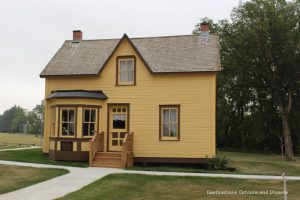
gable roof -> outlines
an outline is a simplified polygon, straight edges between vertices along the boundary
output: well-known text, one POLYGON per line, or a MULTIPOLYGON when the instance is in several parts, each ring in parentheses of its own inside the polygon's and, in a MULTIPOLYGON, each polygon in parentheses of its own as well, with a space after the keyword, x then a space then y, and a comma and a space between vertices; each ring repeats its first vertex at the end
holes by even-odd
POLYGON ((140 57, 150 72, 155 73, 192 72, 220 71, 220 61, 219 36, 215 34, 209 34, 209 41, 204 41, 200 36, 194 35, 170 36, 157 37, 139 38, 133 38, 129 39, 125 33, 124 36, 120 39, 83 40, 76 43, 69 40, 65 41, 63 45, 58 51, 45 68, 40 75, 42 77, 50 76, 81 75, 96 75, 100 73, 123 40, 127 39, 140 57))

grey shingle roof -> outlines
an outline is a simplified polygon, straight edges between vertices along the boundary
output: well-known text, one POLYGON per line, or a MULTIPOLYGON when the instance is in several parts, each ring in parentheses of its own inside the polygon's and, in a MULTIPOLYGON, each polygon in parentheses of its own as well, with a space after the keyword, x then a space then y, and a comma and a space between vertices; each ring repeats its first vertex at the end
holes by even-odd
POLYGON ((194 35, 170 36, 157 37, 139 38, 135 38, 129 39, 126 34, 120 39, 85 40, 75 44, 73 41, 66 41, 51 60, 42 72, 41 77, 56 75, 88 75, 97 74, 101 71, 121 40, 128 39, 141 56, 146 65, 152 73, 181 72, 193 72, 216 71, 220 71, 219 36, 215 34, 210 34, 208 41, 203 40, 200 36, 194 35))
POLYGON ((108 98, 102 91, 94 91, 76 90, 67 90, 65 91, 55 91, 48 96, 47 99, 58 98, 82 98, 99 99, 104 99, 104 100, 108 98))

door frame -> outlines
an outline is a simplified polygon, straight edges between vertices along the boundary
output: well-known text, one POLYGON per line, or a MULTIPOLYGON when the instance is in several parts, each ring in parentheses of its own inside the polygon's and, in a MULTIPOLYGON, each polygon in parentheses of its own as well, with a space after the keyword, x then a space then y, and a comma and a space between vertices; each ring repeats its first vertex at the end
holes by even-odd
POLYGON ((109 139, 110 133, 110 109, 114 106, 126 106, 127 108, 127 130, 128 134, 130 132, 130 128, 129 124, 130 120, 130 103, 107 103, 107 142, 106 149, 107 147, 107 152, 121 152, 119 151, 113 151, 109 150, 110 144, 110 137, 109 139))

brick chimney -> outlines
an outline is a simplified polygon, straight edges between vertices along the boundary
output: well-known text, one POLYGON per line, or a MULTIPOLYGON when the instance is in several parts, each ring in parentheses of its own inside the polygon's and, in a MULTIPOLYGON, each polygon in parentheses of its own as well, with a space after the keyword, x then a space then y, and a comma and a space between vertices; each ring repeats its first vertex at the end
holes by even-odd
POLYGON ((200 25, 200 31, 203 32, 209 32, 209 23, 205 22, 202 22, 200 25))
POLYGON ((202 41, 204 41, 208 42, 209 40, 209 23, 205 22, 202 22, 200 25, 200 34, 199 34, 202 41))
POLYGON ((80 30, 74 30, 73 33, 73 42, 80 42, 82 39, 82 31, 80 30))

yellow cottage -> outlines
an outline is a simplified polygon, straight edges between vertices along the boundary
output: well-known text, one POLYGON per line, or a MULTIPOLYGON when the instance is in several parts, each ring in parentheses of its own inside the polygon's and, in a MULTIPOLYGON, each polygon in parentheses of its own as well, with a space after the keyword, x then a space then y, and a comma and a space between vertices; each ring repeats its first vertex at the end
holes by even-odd
POLYGON ((216 152, 216 76, 220 68, 219 39, 218 35, 209 33, 206 24, 202 24, 202 31, 200 35, 188 35, 138 38, 129 38, 126 34, 120 39, 82 40, 82 31, 73 31, 73 40, 65 41, 63 45, 58 51, 40 75, 45 81, 45 115, 43 152, 49 154, 50 158, 57 160, 89 161, 90 166, 117 167, 124 167, 131 166, 136 162, 191 163, 201 163, 205 158, 214 156, 216 152))

